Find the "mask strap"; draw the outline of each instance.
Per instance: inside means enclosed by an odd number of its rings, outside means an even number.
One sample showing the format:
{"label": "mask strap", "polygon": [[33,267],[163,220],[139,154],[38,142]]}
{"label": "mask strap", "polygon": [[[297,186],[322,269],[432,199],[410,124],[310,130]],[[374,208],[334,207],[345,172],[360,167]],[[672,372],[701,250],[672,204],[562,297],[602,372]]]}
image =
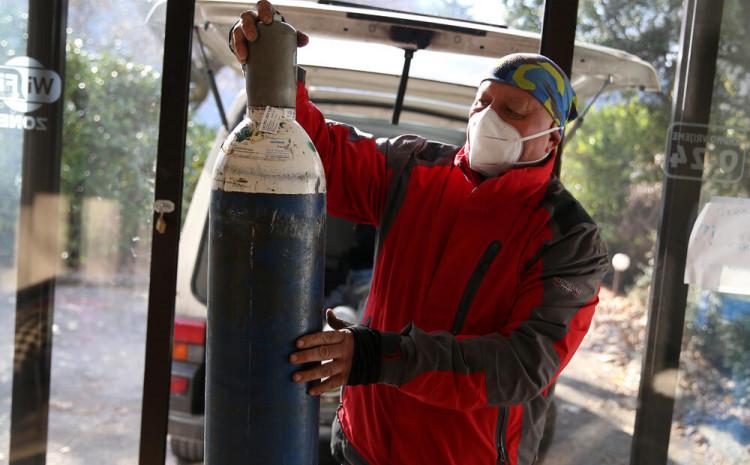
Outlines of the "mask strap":
{"label": "mask strap", "polygon": [[534,134],[521,138],[520,141],[524,141],[539,137],[559,130],[562,129],[562,125],[557,127],[551,128],[547,130]]}
{"label": "mask strap", "polygon": [[545,154],[545,156],[537,160],[528,161],[522,162],[516,162],[511,165],[515,168],[520,168],[530,166],[542,165],[549,159],[554,150],[551,150]]}

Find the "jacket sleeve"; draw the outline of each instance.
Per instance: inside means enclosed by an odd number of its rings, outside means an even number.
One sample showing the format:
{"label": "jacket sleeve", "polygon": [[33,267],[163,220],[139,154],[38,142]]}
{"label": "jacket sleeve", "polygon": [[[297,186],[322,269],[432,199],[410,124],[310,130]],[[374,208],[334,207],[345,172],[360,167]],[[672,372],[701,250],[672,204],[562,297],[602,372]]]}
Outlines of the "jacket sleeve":
{"label": "jacket sleeve", "polygon": [[475,336],[456,336],[447,332],[427,333],[411,324],[400,333],[382,333],[381,348],[383,359],[379,381],[396,386],[403,392],[427,403],[444,408],[465,410],[490,406],[504,406],[526,402],[540,395],[556,378],[575,352],[589,328],[598,299],[599,284],[608,268],[606,249],[593,222],[574,226],[561,236],[545,243],[534,261],[528,265],[521,278],[521,287],[513,307],[511,321],[494,334]]}
{"label": "jacket sleeve", "polygon": [[386,158],[383,149],[389,142],[385,139],[376,140],[370,135],[362,132],[351,126],[331,121],[326,121],[318,108],[309,100],[308,94],[303,82],[299,80],[297,90],[296,119],[309,135],[321,159],[326,177],[328,211],[332,215],[344,218],[354,222],[378,225],[384,208],[390,169],[387,167]]}

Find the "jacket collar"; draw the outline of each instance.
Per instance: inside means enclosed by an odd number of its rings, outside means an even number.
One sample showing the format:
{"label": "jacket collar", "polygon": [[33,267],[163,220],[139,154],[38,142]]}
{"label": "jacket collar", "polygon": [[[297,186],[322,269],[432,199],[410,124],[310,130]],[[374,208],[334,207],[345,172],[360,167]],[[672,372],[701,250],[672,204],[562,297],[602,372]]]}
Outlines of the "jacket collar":
{"label": "jacket collar", "polygon": [[465,144],[455,156],[454,165],[460,168],[466,179],[476,189],[488,190],[507,199],[527,203],[538,203],[544,193],[551,178],[557,155],[557,148],[543,163],[536,165],[514,168],[498,176],[491,178],[485,178],[469,167],[468,149]]}

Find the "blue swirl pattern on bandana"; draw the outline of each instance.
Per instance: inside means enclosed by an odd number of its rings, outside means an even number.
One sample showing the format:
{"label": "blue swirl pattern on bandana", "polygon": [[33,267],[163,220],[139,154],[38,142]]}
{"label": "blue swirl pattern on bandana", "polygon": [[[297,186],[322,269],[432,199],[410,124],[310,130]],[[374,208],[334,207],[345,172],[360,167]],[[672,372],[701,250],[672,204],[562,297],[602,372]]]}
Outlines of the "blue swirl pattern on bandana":
{"label": "blue swirl pattern on bandana", "polygon": [[577,97],[566,74],[550,59],[540,54],[524,53],[505,55],[482,81],[490,80],[507,84],[520,88],[529,92],[540,102],[552,117],[558,126],[565,127],[566,123],[575,119],[578,115],[577,104]]}

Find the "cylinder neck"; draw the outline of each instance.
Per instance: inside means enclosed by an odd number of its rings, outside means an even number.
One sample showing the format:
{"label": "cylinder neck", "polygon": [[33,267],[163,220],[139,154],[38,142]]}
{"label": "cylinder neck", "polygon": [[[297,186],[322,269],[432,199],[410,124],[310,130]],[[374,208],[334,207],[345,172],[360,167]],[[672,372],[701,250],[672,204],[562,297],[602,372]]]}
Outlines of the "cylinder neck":
{"label": "cylinder neck", "polygon": [[296,67],[297,33],[295,29],[289,25],[280,21],[280,18],[275,18],[274,23],[267,25],[258,22],[258,39],[248,44],[248,64],[243,67],[245,74],[248,103],[248,114],[252,113],[252,108],[269,106],[280,108],[294,108],[296,99]]}

